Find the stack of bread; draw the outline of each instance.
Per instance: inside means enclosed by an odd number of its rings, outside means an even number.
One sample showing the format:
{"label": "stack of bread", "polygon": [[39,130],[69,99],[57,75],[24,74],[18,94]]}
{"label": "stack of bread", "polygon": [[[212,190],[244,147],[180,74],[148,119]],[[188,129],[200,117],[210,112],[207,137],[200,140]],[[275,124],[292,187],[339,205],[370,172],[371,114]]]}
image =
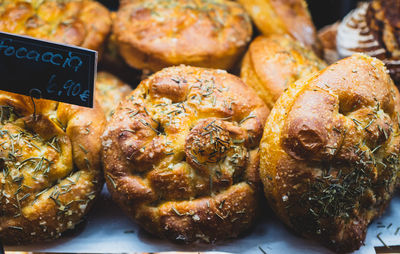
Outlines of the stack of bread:
{"label": "stack of bread", "polygon": [[[337,252],[355,251],[363,244],[369,223],[383,213],[393,196],[399,178],[400,128],[398,118],[400,111],[399,93],[385,66],[389,68],[392,77],[397,82],[397,50],[395,14],[400,14],[400,2],[377,0],[357,12],[366,22],[357,27],[368,24],[369,31],[385,50],[385,57],[373,55],[385,61],[362,54],[349,41],[355,32],[342,40],[342,30],[355,27],[346,25],[357,20],[347,18],[340,25],[324,31],[318,37],[304,0],[253,0],[249,1],[209,0],[121,0],[119,9],[112,13],[95,0],[0,0],[0,30],[93,49],[100,52],[100,66],[105,61],[123,62],[130,67],[120,72],[106,68],[97,74],[94,109],[90,109],[0,91],[0,238],[7,244],[24,244],[59,238],[67,229],[72,229],[83,219],[98,196],[105,180],[112,198],[129,217],[147,231],[158,237],[187,243],[198,241],[210,243],[236,237],[251,229],[263,213],[262,204],[266,201],[284,224],[298,234],[316,241]],[[124,74],[143,72],[141,83]],[[329,66],[337,51],[340,56],[350,56]],[[331,37],[337,37],[337,43],[328,43]]]}

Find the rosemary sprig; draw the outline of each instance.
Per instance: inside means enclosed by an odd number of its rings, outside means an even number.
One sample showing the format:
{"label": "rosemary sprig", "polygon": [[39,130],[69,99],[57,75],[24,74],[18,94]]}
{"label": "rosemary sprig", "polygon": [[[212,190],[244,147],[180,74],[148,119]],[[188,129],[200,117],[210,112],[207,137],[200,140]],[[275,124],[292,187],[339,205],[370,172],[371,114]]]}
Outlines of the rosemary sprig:
{"label": "rosemary sprig", "polygon": [[86,150],[80,143],[79,145],[80,149],[86,154],[88,154],[88,150]]}
{"label": "rosemary sprig", "polygon": [[383,240],[381,237],[382,232],[381,232],[377,234],[377,237],[380,242],[387,248],[390,248]]}
{"label": "rosemary sprig", "polygon": [[258,246],[259,250],[264,254],[268,254],[267,253],[263,248],[262,250],[261,246]]}
{"label": "rosemary sprig", "polygon": [[172,209],[175,213],[176,214],[179,216],[183,216],[183,214],[182,214],[173,206],[172,205]]}
{"label": "rosemary sprig", "polygon": [[110,181],[112,184],[114,189],[116,189],[117,186],[113,178],[108,174],[106,176]]}

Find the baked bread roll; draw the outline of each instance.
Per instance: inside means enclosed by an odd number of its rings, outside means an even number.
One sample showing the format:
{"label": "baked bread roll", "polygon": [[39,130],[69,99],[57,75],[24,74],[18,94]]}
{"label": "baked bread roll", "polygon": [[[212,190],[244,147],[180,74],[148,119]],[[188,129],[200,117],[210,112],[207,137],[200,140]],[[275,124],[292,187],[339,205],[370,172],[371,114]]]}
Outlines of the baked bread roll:
{"label": "baked bread roll", "polygon": [[230,69],[242,54],[251,38],[252,32],[252,27],[250,19],[242,7],[238,3],[226,0],[139,0],[124,3],[117,13],[113,27],[113,32],[121,54],[130,66],[140,69],[148,69],[154,72],[168,66],[183,64],[195,66],[225,69]]}
{"label": "baked bread roll", "polygon": [[319,53],[319,46],[317,42],[316,31],[307,7],[307,4],[305,0],[284,0],[286,1],[278,0],[236,0],[241,3],[249,14],[259,30],[265,35],[278,34],[288,34],[305,45],[305,46],[311,48],[313,47]]}
{"label": "baked bread roll", "polygon": [[264,186],[265,195],[270,205],[285,224],[304,237],[317,240],[326,246],[338,252],[350,252],[356,250],[362,245],[365,238],[368,224],[374,219],[381,215],[388,204],[394,191],[399,163],[400,141],[398,117],[400,110],[400,97],[382,62],[365,55],[358,54],[342,60],[311,77],[294,83],[278,100],[267,121],[260,147],[260,176]]}
{"label": "baked bread roll", "polygon": [[275,102],[288,86],[291,83],[302,77],[309,75],[324,68],[326,65],[311,50],[307,49],[300,43],[294,40],[290,37],[286,35],[273,35],[269,37],[263,36],[257,37],[250,45],[248,50],[243,60],[241,71],[241,77],[246,84],[250,86],[256,91],[260,98],[262,98],[269,108],[272,108]]}
{"label": "baked bread roll", "polygon": [[34,103],[30,97],[4,92],[0,92],[0,160],[2,171],[0,171],[0,239],[6,244],[20,244],[31,243],[60,237],[63,232],[74,227],[88,211],[103,185],[100,152],[101,147],[100,136],[104,129],[104,114],[96,102],[94,108],[90,109],[42,99],[34,99]]}
{"label": "baked bread roll", "polygon": [[95,97],[101,106],[105,114],[107,120],[109,120],[118,104],[133,90],[129,85],[124,83],[115,76],[109,73],[105,72],[98,72],[96,82]]}
{"label": "baked bread roll", "polygon": [[400,9],[400,0],[375,0],[370,3],[364,3],[344,18],[338,29],[337,42],[337,48],[340,56],[345,57],[357,52],[361,52],[381,59],[386,65],[392,78],[398,86],[400,83],[400,23],[398,20]]}
{"label": "baked bread roll", "polygon": [[101,60],[98,64],[98,71],[105,71],[114,75],[125,82],[129,84],[136,85],[140,83],[143,78],[144,72],[140,70],[133,68],[127,64],[120,54],[117,46],[111,36],[110,36],[105,44],[104,51],[102,55]]}
{"label": "baked bread roll", "polygon": [[165,68],[142,82],[118,107],[107,126],[103,136],[103,161],[107,186],[113,198],[127,214],[146,230],[160,237],[188,242],[198,240],[207,242],[234,237],[249,228],[254,222],[258,208],[258,145],[269,110],[259,97],[238,78],[224,71],[184,66]]}
{"label": "baked bread roll", "polygon": [[[102,56],[101,60],[98,64],[98,70],[103,70],[107,72],[111,73],[129,84],[133,84],[138,85],[142,79],[143,74],[144,73],[140,70],[133,68],[125,62],[124,58],[120,55],[119,51],[118,46],[115,40],[115,35],[110,35],[107,39],[105,43],[104,52]],[[112,23],[116,16],[116,11],[112,11],[111,15]],[[124,3],[120,2],[119,5],[120,6]]]}
{"label": "baked bread roll", "polygon": [[2,0],[0,4],[0,31],[30,36],[51,41],[79,46],[95,50],[100,51],[104,41],[111,29],[111,20],[109,11],[97,1],[88,0]]}

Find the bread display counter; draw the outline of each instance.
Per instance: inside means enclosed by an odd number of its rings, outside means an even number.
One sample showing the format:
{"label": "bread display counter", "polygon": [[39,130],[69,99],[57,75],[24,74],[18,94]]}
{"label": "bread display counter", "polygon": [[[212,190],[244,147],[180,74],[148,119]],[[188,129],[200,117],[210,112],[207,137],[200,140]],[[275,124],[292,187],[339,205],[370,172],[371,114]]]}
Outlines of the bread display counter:
{"label": "bread display counter", "polygon": [[[0,31],[96,50],[99,54],[99,71],[94,86],[94,99],[92,108],[7,92],[14,84],[10,78],[0,90],[0,137],[0,238],[8,251],[87,253],[116,253],[172,251],[254,253],[348,253],[375,253],[374,246],[386,247],[400,245],[400,199],[397,190],[400,185],[400,104],[396,68],[392,68],[398,57],[397,13],[400,17],[400,0],[365,2],[368,35],[387,49],[382,55],[352,47],[360,37],[345,32],[356,22],[351,13],[340,23],[318,32],[314,26],[305,0],[258,0],[250,1],[208,0],[121,0],[116,10],[111,11],[95,0],[0,0]],[[6,66],[10,48],[5,49],[0,47],[0,66]],[[61,92],[74,93],[73,86],[65,84]],[[35,86],[34,82],[27,82],[27,88]]]}

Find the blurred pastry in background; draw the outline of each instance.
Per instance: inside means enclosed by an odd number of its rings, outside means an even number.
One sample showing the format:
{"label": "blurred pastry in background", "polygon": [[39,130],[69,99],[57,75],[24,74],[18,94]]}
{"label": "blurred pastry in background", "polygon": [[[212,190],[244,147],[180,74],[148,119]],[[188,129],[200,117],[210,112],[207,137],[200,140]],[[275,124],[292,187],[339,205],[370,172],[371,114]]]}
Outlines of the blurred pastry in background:
{"label": "blurred pastry in background", "polygon": [[314,73],[326,67],[326,65],[322,60],[318,58],[312,50],[306,48],[299,42],[287,35],[274,35],[270,36],[260,36],[253,40],[243,60],[241,72],[241,77],[246,84],[253,88],[264,101],[270,109],[272,108],[275,102],[288,86],[292,83],[301,78]]}
{"label": "blurred pastry in background", "polygon": [[133,90],[129,85],[124,83],[115,76],[109,73],[105,72],[98,72],[96,82],[95,97],[97,101],[98,101],[104,112],[107,120],[111,117],[119,103]]}
{"label": "blurred pastry in background", "polygon": [[337,51],[337,42],[336,38],[337,34],[337,30],[339,26],[340,22],[336,22],[336,23],[324,27],[318,31],[318,37],[320,42],[321,42],[323,53],[323,60],[329,64],[331,64],[339,60],[339,55]]}
{"label": "blurred pastry in background", "polygon": [[398,117],[400,110],[400,96],[384,65],[380,60],[361,54],[357,54],[351,57],[343,59],[312,76],[296,82],[278,99],[268,118],[260,146],[260,177],[264,185],[265,195],[274,211],[289,227],[302,236],[318,241],[335,251],[342,253],[351,252],[360,248],[365,240],[368,225],[382,214],[389,203],[394,193],[399,165],[400,141]]}
{"label": "blurred pastry in background", "polygon": [[21,0],[17,1],[11,0],[3,0],[0,6],[0,31],[30,36],[55,42],[68,44],[101,51],[105,40],[109,33],[111,28],[111,21],[110,12],[103,5],[96,1],[88,0],[61,0],[57,1],[47,0]]}
{"label": "blurred pastry in background", "polygon": [[393,80],[400,86],[400,24],[399,20],[400,6],[400,0],[374,0],[370,3],[364,3],[345,17],[338,28],[337,41],[337,49],[340,57],[346,57],[358,52],[364,53],[382,60],[387,67]]}
{"label": "blurred pastry in background", "polygon": [[[110,73],[116,76],[125,82],[134,86],[140,83],[142,79],[143,71],[132,67],[126,63],[124,59],[121,55],[119,51],[118,46],[115,40],[115,35],[110,35],[107,39],[105,43],[104,52],[101,59],[98,64],[98,71],[105,71]],[[116,12],[114,10],[111,14],[112,23],[114,21],[116,16]]]}
{"label": "blurred pastry in background", "polygon": [[252,25],[249,17],[241,5],[233,1],[221,0],[210,1],[206,0],[138,0],[136,1],[125,1],[116,14],[113,26],[113,33],[121,55],[130,66],[139,69],[148,69],[154,72],[168,66],[183,64],[229,70],[240,58],[252,36]]}
{"label": "blurred pastry in background", "polygon": [[300,42],[305,46],[312,49],[319,55],[321,51],[319,43],[317,39],[317,33],[308,10],[306,0],[288,0],[284,1],[280,0],[236,0],[241,3],[249,14],[259,30],[265,35],[278,34],[288,34]]}
{"label": "blurred pastry in background", "polygon": [[141,70],[135,69],[128,65],[119,53],[118,49],[116,45],[113,41],[111,35],[106,42],[105,49],[101,59],[98,63],[98,72],[107,72],[117,77],[126,83],[131,84],[133,88],[139,84],[146,76],[149,71],[147,70]]}
{"label": "blurred pastry in background", "polygon": [[102,138],[104,171],[108,189],[112,197],[127,214],[146,230],[157,236],[176,241],[191,242],[196,241],[209,242],[236,237],[248,229],[254,224],[259,207],[258,146],[269,110],[256,93],[237,77],[221,70],[182,66],[166,68],[143,81],[139,85],[118,107],[108,124]]}

